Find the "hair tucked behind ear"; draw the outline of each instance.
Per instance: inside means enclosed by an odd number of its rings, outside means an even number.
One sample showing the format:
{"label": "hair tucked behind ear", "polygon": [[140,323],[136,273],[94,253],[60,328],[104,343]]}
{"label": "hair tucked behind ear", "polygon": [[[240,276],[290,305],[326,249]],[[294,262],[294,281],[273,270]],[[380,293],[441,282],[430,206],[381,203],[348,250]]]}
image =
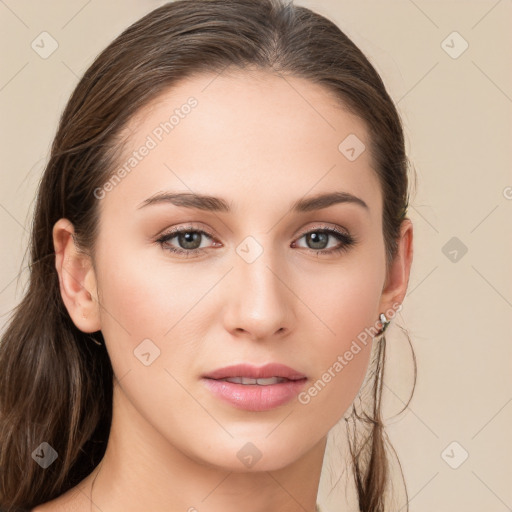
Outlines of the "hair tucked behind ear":
{"label": "hair tucked behind ear", "polygon": [[[275,0],[178,0],[154,10],[124,31],[97,57],[78,84],[64,110],[39,187],[30,243],[29,286],[20,304],[14,310],[0,343],[0,505],[7,511],[27,510],[62,494],[85,478],[102,459],[108,439],[112,413],[113,373],[107,351],[91,341],[90,336],[78,330],[69,317],[60,295],[51,230],[59,218],[67,218],[75,227],[75,242],[93,257],[98,227],[98,201],[93,193],[115,172],[120,133],[130,119],[154,98],[184,78],[203,72],[219,73],[229,66],[239,68],[257,67],[277,74],[306,78],[338,96],[340,104],[366,121],[370,139],[368,150],[373,158],[383,197],[383,229],[387,265],[395,258],[401,225],[408,206],[408,168],[400,117],[380,78],[366,57],[334,23],[306,8]],[[365,512],[385,511],[385,493],[388,476],[380,402],[384,349],[382,342],[367,412],[352,415],[357,427],[350,439],[360,511]],[[58,453],[57,459],[44,470],[32,455],[44,441]],[[101,331],[91,335],[103,343]],[[357,431],[364,432],[360,444]]]}

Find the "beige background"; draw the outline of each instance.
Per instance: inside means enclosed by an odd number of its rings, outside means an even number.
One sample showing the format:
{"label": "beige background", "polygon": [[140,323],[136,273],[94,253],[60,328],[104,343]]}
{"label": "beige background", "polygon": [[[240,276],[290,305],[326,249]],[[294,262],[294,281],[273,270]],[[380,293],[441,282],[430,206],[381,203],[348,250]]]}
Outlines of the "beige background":
{"label": "beige background", "polygon": [[[511,216],[512,202],[511,141],[512,79],[510,70],[512,3],[508,0],[465,1],[417,0],[371,1],[295,1],[312,8],[334,20],[368,56],[382,76],[404,119],[408,151],[418,173],[417,193],[411,200],[410,216],[415,224],[415,257],[408,295],[398,322],[409,330],[418,362],[418,379],[415,394],[408,411],[393,417],[407,399],[411,382],[411,363],[407,343],[397,326],[391,325],[388,338],[389,356],[385,392],[388,432],[401,461],[409,491],[411,512],[474,511],[499,512],[512,509],[512,444],[510,435],[512,414],[511,358],[512,258]],[[102,1],[94,0],[38,1],[0,0],[2,62],[0,92],[2,156],[0,206],[1,242],[0,297],[1,325],[5,325],[9,311],[21,297],[27,274],[22,258],[26,248],[35,192],[61,112],[77,81],[98,52],[129,24],[164,2],[145,0]],[[319,499],[329,512],[344,498],[339,488],[330,493],[330,483],[340,475],[323,473]],[[56,51],[44,60],[30,45],[45,30],[59,43]],[[453,59],[463,48],[465,40],[469,46],[462,54]],[[402,500],[394,510],[406,510]]]}

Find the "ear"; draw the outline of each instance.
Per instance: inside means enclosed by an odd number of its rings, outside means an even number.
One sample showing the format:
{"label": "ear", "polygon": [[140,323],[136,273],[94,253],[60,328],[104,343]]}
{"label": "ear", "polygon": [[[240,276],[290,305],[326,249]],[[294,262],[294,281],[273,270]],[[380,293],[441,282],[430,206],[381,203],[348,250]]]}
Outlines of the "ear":
{"label": "ear", "polygon": [[413,227],[412,223],[408,218],[402,221],[396,256],[390,266],[384,287],[381,296],[379,313],[385,313],[391,311],[397,311],[404,300],[407,290],[413,257]]}
{"label": "ear", "polygon": [[55,251],[55,263],[59,278],[61,296],[71,318],[76,327],[83,332],[90,333],[98,331],[101,327],[97,291],[96,278],[91,258],[78,250],[73,239],[74,227],[70,221],[62,218],[55,223],[53,230],[53,240]]}

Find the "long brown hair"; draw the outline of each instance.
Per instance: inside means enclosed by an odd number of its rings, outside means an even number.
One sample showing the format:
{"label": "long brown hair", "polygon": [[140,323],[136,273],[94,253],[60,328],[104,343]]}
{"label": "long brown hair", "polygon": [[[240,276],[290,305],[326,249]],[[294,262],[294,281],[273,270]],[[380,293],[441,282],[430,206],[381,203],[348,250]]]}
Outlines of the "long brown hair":
{"label": "long brown hair", "polygon": [[[77,85],[64,110],[39,187],[30,242],[30,277],[26,293],[12,314],[0,344],[0,505],[7,511],[23,511],[60,496],[92,472],[105,453],[112,418],[113,370],[105,347],[92,343],[91,337],[103,343],[101,331],[89,335],[75,328],[60,296],[51,228],[59,218],[69,219],[75,227],[75,244],[92,256],[98,228],[98,201],[93,193],[114,173],[121,132],[129,120],[155,97],[185,77],[204,72],[220,72],[228,66],[243,69],[252,66],[280,74],[305,78],[335,93],[341,104],[366,122],[370,137],[370,148],[383,196],[383,232],[388,266],[393,261],[408,202],[408,166],[400,117],[377,72],[360,50],[334,23],[306,8],[281,0],[178,0],[157,8],[126,29],[96,58]],[[355,483],[361,512],[385,511],[385,494],[390,479],[380,403],[386,338],[381,339],[371,366],[371,391],[362,411],[354,405],[350,416],[358,427],[349,438]],[[57,460],[44,470],[31,455],[45,441],[59,454]]]}

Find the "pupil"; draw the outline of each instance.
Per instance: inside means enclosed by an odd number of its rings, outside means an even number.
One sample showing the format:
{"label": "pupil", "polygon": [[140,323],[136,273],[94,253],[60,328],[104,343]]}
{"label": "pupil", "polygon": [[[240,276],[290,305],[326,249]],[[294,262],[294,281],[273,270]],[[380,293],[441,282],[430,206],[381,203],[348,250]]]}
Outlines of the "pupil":
{"label": "pupil", "polygon": [[[325,248],[328,238],[328,234],[326,233],[309,233],[311,234],[307,235],[309,241],[313,244],[313,248],[321,248],[319,249]],[[320,244],[318,245],[320,246],[316,245],[315,244]]]}
{"label": "pupil", "polygon": [[199,233],[195,232],[186,232],[188,233],[181,234],[180,237],[180,244],[184,246],[184,248],[190,249],[194,249],[199,247],[200,243],[200,239],[201,235]]}

